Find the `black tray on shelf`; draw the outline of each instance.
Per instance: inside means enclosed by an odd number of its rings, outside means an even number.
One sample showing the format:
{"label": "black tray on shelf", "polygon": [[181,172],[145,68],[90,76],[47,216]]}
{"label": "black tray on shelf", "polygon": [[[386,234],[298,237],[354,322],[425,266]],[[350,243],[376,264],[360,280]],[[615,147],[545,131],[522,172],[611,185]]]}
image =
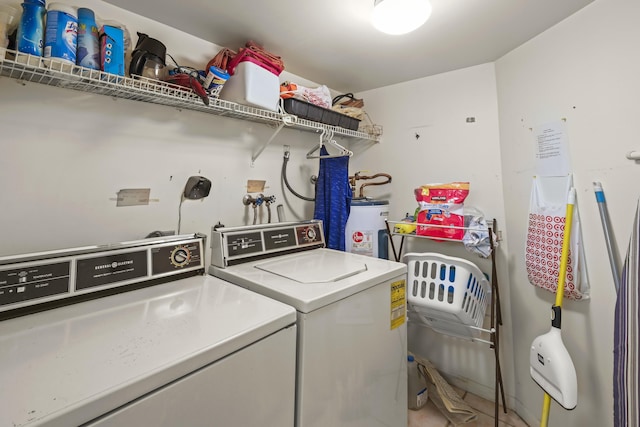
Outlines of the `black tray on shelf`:
{"label": "black tray on shelf", "polygon": [[300,100],[293,98],[288,98],[283,100],[283,104],[284,110],[288,113],[293,114],[301,118],[339,127],[356,131],[358,130],[360,120],[358,120],[332,110],[320,107],[316,105]]}

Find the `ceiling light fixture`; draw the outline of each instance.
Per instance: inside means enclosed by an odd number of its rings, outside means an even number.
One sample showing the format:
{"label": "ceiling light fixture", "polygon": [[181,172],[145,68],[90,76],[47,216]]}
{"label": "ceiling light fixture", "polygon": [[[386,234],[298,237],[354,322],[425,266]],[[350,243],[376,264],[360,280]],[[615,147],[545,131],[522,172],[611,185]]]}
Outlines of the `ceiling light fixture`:
{"label": "ceiling light fixture", "polygon": [[415,30],[424,24],[431,14],[432,8],[428,0],[374,0],[374,9],[372,15],[372,22],[375,28],[384,33],[395,35],[405,34]]}

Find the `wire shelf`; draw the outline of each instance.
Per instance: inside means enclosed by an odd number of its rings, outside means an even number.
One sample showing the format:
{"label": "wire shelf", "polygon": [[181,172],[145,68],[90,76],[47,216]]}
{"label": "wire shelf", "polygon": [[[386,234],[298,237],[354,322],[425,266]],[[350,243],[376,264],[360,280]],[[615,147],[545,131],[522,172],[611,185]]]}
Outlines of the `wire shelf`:
{"label": "wire shelf", "polygon": [[[456,239],[437,236],[423,235],[416,234],[416,228],[420,226],[437,229],[458,230],[468,231],[468,230],[484,232],[489,232],[489,227],[467,226],[442,225],[436,224],[428,224],[415,222],[395,221],[387,220],[387,223],[391,226],[389,231],[391,235],[395,236],[395,235],[441,241],[462,242],[463,238]],[[400,231],[404,227],[411,227],[412,231],[410,232],[405,232],[399,231],[395,226],[400,226]]]}
{"label": "wire shelf", "polygon": [[352,138],[378,142],[381,135],[357,131],[315,122],[280,112],[265,110],[210,97],[208,106],[189,88],[143,77],[134,78],[121,76],[90,69],[67,63],[0,48],[0,76],[41,84],[126,99],[157,104],[256,122],[275,125],[284,124],[288,127],[305,131],[320,132],[330,129],[336,135]]}

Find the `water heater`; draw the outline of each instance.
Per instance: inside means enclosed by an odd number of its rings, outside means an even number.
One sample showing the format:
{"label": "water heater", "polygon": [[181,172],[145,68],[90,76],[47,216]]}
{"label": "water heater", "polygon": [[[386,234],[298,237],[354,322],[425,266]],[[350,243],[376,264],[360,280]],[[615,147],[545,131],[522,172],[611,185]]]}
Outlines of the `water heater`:
{"label": "water heater", "polygon": [[385,221],[388,217],[389,211],[389,202],[385,200],[354,199],[351,204],[350,214],[346,226],[345,233],[346,251],[353,253],[375,257],[384,259],[388,259],[388,237],[386,231]]}

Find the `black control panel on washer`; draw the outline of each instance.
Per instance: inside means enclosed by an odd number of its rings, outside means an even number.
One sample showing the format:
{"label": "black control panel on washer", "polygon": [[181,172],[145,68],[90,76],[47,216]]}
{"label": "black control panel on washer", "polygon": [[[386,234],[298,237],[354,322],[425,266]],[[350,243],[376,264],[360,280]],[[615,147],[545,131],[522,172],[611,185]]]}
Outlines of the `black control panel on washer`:
{"label": "black control panel on washer", "polygon": [[238,234],[234,234],[230,236],[227,242],[227,250],[230,256],[238,256],[258,253],[262,252],[264,248],[261,233],[259,232],[245,232]]}
{"label": "black control panel on washer", "polygon": [[319,223],[310,222],[299,225],[277,226],[267,226],[262,230],[250,229],[226,233],[226,249],[228,258],[244,257],[252,255],[259,255],[263,253],[270,253],[283,251],[310,246],[321,247],[324,243],[322,231]]}
{"label": "black control panel on washer", "polygon": [[318,223],[314,223],[312,224],[296,227],[296,232],[299,244],[299,246],[313,245],[317,243],[323,243],[323,236],[322,232]]}
{"label": "black control panel on washer", "polygon": [[292,247],[296,245],[296,236],[293,229],[289,228],[290,229],[266,230],[263,232],[265,245],[265,249],[268,250],[283,248],[287,248]]}

